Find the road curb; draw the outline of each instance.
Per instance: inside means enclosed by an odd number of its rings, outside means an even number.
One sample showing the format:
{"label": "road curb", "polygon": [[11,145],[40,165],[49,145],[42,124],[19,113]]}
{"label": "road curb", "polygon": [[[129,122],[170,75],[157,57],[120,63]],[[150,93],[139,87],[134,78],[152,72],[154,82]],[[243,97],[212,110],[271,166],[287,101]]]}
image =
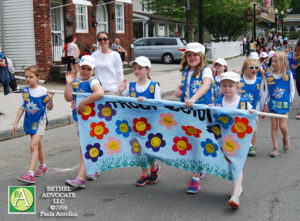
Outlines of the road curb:
{"label": "road curb", "polygon": [[[53,119],[48,121],[48,126],[47,124],[46,130],[53,129],[59,127],[65,126],[74,123],[74,121],[71,115],[70,116],[66,116],[59,118]],[[11,139],[19,137],[24,136],[26,135],[24,131],[23,127],[19,127],[18,129],[17,127],[17,133],[15,134],[12,133],[11,129],[2,131],[0,133],[0,141],[8,140]],[[166,98],[172,95],[174,95],[173,94],[175,90],[170,90],[161,94],[162,99]]]}

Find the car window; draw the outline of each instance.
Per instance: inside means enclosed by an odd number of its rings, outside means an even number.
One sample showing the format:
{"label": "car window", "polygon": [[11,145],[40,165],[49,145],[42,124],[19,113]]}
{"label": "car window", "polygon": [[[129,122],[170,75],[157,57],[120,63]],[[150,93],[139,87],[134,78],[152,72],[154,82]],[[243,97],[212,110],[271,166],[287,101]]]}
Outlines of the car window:
{"label": "car window", "polygon": [[157,39],[153,38],[149,38],[151,39],[148,39],[147,44],[147,46],[152,46],[157,45]]}
{"label": "car window", "polygon": [[170,38],[172,39],[162,39],[163,43],[163,45],[177,45],[177,43],[176,39]]}
{"label": "car window", "polygon": [[146,39],[142,39],[137,41],[134,43],[134,46],[145,46],[146,44]]}

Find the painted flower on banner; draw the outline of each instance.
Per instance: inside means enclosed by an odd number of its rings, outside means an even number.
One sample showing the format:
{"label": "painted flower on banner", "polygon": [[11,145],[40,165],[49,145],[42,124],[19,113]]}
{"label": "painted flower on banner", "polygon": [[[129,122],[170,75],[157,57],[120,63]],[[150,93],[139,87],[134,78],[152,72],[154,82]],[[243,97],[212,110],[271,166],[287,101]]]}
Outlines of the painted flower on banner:
{"label": "painted flower on banner", "polygon": [[236,155],[236,151],[240,150],[240,144],[235,141],[235,136],[231,134],[232,135],[230,135],[223,137],[223,142],[222,151],[232,157]]}
{"label": "painted flower on banner", "polygon": [[141,147],[139,143],[135,137],[134,139],[130,140],[129,143],[131,146],[131,151],[132,153],[137,155],[140,156],[141,154]]}
{"label": "painted flower on banner", "polygon": [[114,137],[109,137],[107,141],[104,145],[104,150],[105,148],[108,152],[108,156],[109,154],[110,156],[117,153],[120,153],[122,149],[121,148],[121,144],[122,144],[121,140],[117,139],[112,138]]}
{"label": "painted flower on banner", "polygon": [[161,149],[160,148],[165,146],[167,141],[163,140],[163,135],[160,133],[152,134],[154,133],[152,133],[148,135],[148,140],[145,145],[146,145],[147,148],[153,148],[151,149],[155,152],[157,152]]}
{"label": "painted flower on banner", "polygon": [[176,137],[173,139],[174,145],[172,146],[172,150],[175,152],[179,152],[179,154],[183,156],[183,154],[184,156],[189,149],[189,152],[192,148],[192,146],[189,142],[188,144],[188,139],[185,137],[180,137],[182,138]]}
{"label": "painted flower on banner", "polygon": [[92,162],[96,162],[98,159],[99,156],[100,158],[103,154],[103,152],[100,148],[100,144],[98,143],[93,144],[95,145],[88,144],[86,147],[86,151],[85,155],[84,155],[86,159],[91,159]]}
{"label": "painted flower on banner", "polygon": [[221,134],[220,125],[217,124],[212,126],[207,126],[207,131],[211,133],[213,133],[213,134],[215,138],[216,139],[217,139],[221,138]]}
{"label": "painted flower on banner", "polygon": [[92,130],[90,131],[90,135],[91,137],[95,137],[100,140],[103,139],[104,135],[108,134],[109,133],[109,129],[106,126],[104,122],[102,122],[96,123],[94,122],[90,124],[90,126]]}
{"label": "painted flower on banner", "polygon": [[187,126],[182,126],[182,130],[184,130],[186,134],[186,135],[191,136],[195,136],[193,137],[199,138],[201,133],[203,132],[201,130],[189,125]]}
{"label": "painted flower on banner", "polygon": [[252,128],[253,127],[249,126],[249,120],[247,118],[243,118],[235,117],[234,122],[236,123],[232,126],[231,130],[234,134],[235,132],[239,138],[244,138],[246,133],[248,134],[252,133]]}
{"label": "painted flower on banner", "polygon": [[96,104],[92,103],[90,104],[89,104],[85,106],[83,112],[81,113],[82,112],[78,112],[79,115],[81,115],[83,120],[88,120],[90,116],[91,117],[93,117],[97,114],[96,113],[94,109],[95,105]]}
{"label": "painted flower on banner", "polygon": [[116,129],[116,133],[119,134],[123,135],[123,137],[128,137],[130,132],[132,131],[131,126],[130,128],[129,124],[127,120],[117,120],[116,123],[117,128]]}
{"label": "painted flower on banner", "polygon": [[99,104],[98,107],[99,112],[98,115],[99,118],[105,118],[105,120],[110,121],[112,118],[112,116],[116,115],[116,110],[112,108],[111,104],[107,103],[109,104],[102,105],[104,104]]}
{"label": "painted flower on banner", "polygon": [[201,142],[201,145],[204,150],[203,149],[203,153],[206,157],[207,156],[211,155],[209,156],[216,157],[217,155],[217,150],[219,149],[217,144],[214,144],[212,140],[208,138],[207,137],[206,141]]}
{"label": "painted flower on banner", "polygon": [[160,115],[160,119],[158,123],[163,126],[164,126],[169,130],[171,130],[173,126],[177,126],[177,122],[174,118],[174,114],[170,113],[167,114],[163,113],[161,114]]}
{"label": "painted flower on banner", "polygon": [[133,130],[138,133],[142,136],[144,136],[146,134],[147,130],[150,130],[151,129],[151,125],[149,124],[148,123],[146,118],[142,117],[140,119],[136,118],[133,119],[133,125],[134,123]]}
{"label": "painted flower on banner", "polygon": [[221,124],[224,129],[228,129],[230,125],[231,126],[233,124],[233,120],[232,117],[229,116],[223,113],[219,114],[221,115],[218,114],[214,114],[213,116],[215,119],[216,123],[217,123]]}

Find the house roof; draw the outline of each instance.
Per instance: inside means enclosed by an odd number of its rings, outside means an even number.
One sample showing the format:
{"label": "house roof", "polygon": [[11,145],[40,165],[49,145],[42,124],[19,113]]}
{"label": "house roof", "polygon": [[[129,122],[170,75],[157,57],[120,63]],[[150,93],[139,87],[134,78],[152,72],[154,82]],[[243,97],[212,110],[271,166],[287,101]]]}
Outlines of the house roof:
{"label": "house roof", "polygon": [[150,19],[148,20],[157,21],[162,21],[166,22],[175,23],[185,24],[186,22],[181,20],[170,18],[160,15],[157,15],[149,13],[134,11],[134,15],[139,15],[144,17],[148,17]]}

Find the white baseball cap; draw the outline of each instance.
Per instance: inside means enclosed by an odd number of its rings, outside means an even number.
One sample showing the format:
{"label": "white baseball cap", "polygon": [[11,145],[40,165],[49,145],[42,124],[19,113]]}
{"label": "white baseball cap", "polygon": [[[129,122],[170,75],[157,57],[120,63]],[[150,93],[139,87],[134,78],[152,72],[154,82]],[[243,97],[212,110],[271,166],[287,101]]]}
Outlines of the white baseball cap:
{"label": "white baseball cap", "polygon": [[251,52],[249,57],[251,58],[258,59],[259,59],[259,56],[257,52]]}
{"label": "white baseball cap", "polygon": [[221,58],[217,58],[214,62],[215,65],[217,63],[224,66],[227,66],[227,63],[225,59]]}
{"label": "white baseball cap", "polygon": [[86,56],[82,56],[82,57],[79,64],[81,66],[86,65],[90,66],[93,70],[95,67],[95,60],[92,56],[88,55],[84,55]]}
{"label": "white baseball cap", "polygon": [[151,64],[150,60],[146,57],[144,56],[140,56],[138,57],[133,61],[130,62],[129,65],[132,66],[136,63],[141,66],[143,67],[147,67],[151,68]]}
{"label": "white baseball cap", "polygon": [[230,72],[225,72],[220,75],[220,82],[223,80],[227,80],[225,79],[230,80],[236,82],[240,82],[240,76],[239,74],[235,72],[229,71]]}
{"label": "white baseball cap", "polygon": [[192,52],[197,53],[202,52],[200,53],[205,54],[205,47],[201,44],[197,42],[191,42],[193,43],[188,43],[185,48],[185,52],[191,51]]}
{"label": "white baseball cap", "polygon": [[260,54],[260,58],[267,58],[268,56],[269,55],[265,52],[263,52]]}
{"label": "white baseball cap", "polygon": [[276,52],[272,50],[268,53],[268,57],[269,59],[272,58],[275,53]]}

